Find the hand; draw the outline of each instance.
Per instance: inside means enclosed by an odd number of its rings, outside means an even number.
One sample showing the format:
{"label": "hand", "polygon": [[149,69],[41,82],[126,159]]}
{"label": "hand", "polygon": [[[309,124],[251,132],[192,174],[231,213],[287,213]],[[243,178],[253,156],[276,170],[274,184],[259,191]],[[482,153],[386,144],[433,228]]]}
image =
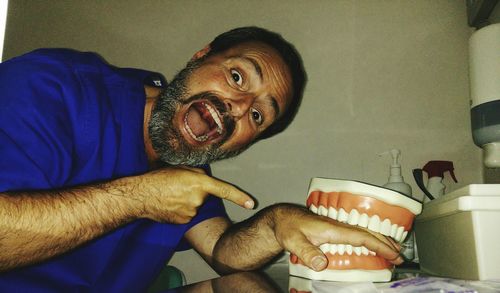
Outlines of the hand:
{"label": "hand", "polygon": [[395,264],[401,264],[403,260],[399,253],[400,246],[390,238],[363,228],[342,223],[326,217],[316,215],[302,207],[291,205],[276,205],[274,213],[274,227],[275,235],[277,240],[283,248],[298,256],[307,266],[316,271],[320,271],[326,268],[328,264],[328,260],[318,246],[324,243],[347,244],[354,246],[364,246],[378,255]]}
{"label": "hand", "polygon": [[209,194],[225,199],[229,200],[243,207],[251,209],[254,205],[254,201],[250,196],[231,185],[206,175],[202,169],[186,167],[170,168],[160,169],[143,175],[118,179],[127,186],[133,186],[132,191],[128,196],[136,200],[135,202],[142,205],[138,216],[162,222],[179,223],[188,223],[196,214],[198,209],[203,203]]}

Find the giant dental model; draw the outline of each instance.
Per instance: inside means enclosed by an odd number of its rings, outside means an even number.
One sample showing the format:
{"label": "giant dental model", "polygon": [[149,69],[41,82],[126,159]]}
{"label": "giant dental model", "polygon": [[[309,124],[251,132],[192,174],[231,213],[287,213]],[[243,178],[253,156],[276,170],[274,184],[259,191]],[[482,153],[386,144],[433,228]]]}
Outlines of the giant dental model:
{"label": "giant dental model", "polygon": [[[399,242],[403,242],[411,228],[414,217],[421,212],[421,203],[395,191],[355,181],[318,178],[313,178],[310,185],[306,205],[313,212],[320,215],[329,217],[337,221],[366,228],[370,230],[391,237]],[[359,281],[386,282],[391,280],[394,265],[363,246],[355,247],[345,244],[321,244],[320,248],[327,257],[329,264],[325,270],[318,272],[308,268],[295,254],[290,255],[290,274],[297,276],[315,280],[344,281]]]}

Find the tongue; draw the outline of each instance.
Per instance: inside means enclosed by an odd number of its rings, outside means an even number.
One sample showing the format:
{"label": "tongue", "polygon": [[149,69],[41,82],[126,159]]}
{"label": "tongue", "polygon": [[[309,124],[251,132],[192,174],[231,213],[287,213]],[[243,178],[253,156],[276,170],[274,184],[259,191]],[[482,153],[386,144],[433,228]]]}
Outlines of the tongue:
{"label": "tongue", "polygon": [[187,117],[187,123],[190,128],[194,134],[198,137],[199,137],[207,133],[210,129],[210,127],[208,123],[203,119],[201,114],[197,109],[197,107],[190,107]]}

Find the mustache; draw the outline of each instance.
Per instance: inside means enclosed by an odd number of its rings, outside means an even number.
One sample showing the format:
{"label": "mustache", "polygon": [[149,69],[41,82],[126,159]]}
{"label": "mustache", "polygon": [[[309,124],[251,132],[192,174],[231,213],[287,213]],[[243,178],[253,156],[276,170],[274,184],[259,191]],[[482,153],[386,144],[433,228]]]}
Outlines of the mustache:
{"label": "mustache", "polygon": [[211,92],[201,92],[203,93],[196,94],[188,98],[187,100],[183,101],[184,104],[188,104],[192,102],[202,100],[206,100],[213,105],[221,116],[223,125],[224,125],[225,133],[222,141],[226,141],[233,133],[235,129],[236,122],[230,114],[225,103],[215,94]]}

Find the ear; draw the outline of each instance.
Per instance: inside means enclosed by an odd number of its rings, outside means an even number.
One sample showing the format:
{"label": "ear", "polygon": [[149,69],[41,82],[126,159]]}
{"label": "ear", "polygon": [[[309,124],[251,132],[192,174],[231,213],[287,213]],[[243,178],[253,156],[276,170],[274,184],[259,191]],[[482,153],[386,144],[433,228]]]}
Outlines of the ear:
{"label": "ear", "polygon": [[206,45],[204,48],[195,53],[191,59],[192,60],[196,60],[201,58],[207,55],[210,50],[210,45]]}

